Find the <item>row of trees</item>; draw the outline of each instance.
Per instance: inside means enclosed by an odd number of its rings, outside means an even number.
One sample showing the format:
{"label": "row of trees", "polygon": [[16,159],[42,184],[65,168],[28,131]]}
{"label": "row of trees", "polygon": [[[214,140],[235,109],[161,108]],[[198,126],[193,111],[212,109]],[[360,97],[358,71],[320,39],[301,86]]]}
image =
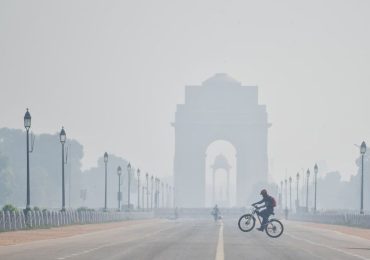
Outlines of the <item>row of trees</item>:
{"label": "row of trees", "polygon": [[[31,204],[44,207],[55,208],[60,207],[61,193],[61,164],[60,160],[61,156],[61,152],[58,133],[54,135],[48,134],[37,135],[33,152],[30,155]],[[3,194],[0,197],[0,205],[10,203],[19,207],[25,207],[26,195],[26,161],[25,138],[25,132],[21,130],[2,128],[0,131],[0,157],[4,163],[0,163],[0,192]],[[70,151],[67,168],[67,184],[71,176],[76,187],[81,185],[81,160],[83,156],[83,146],[74,140],[69,140],[68,146],[70,147]],[[72,189],[67,191],[71,198],[71,204],[78,195],[77,189]]]}
{"label": "row of trees", "polygon": [[[31,194],[31,205],[43,208],[61,208],[61,195],[62,191],[61,184],[62,179],[61,170],[61,152],[59,140],[59,133],[53,134],[43,134],[35,136],[35,144],[34,149],[30,156]],[[26,203],[26,162],[25,139],[25,132],[21,130],[4,128],[0,128],[0,207],[10,203],[18,207],[25,207]],[[81,206],[100,208],[104,206],[104,167],[103,154],[98,160],[97,166],[84,171],[81,170],[81,160],[83,157],[83,147],[78,141],[69,139],[66,144],[68,148],[67,163],[65,169],[66,199],[66,207],[77,208]],[[109,155],[108,172],[108,208],[116,208],[117,202],[118,178],[116,172],[118,164],[126,170],[127,160],[114,155]],[[125,177],[127,178],[127,173],[123,171],[121,192],[127,195],[127,184]],[[132,175],[131,184],[131,188],[132,192],[136,192],[137,182],[137,178]],[[132,203],[136,202],[135,197],[132,197]],[[142,184],[144,179],[142,176]]]}
{"label": "row of trees", "polygon": [[[349,209],[358,211],[360,207],[361,173],[361,156],[355,162],[358,168],[357,174],[351,176],[350,180],[346,181],[341,180],[341,174],[338,172],[330,172],[326,174],[326,176],[318,179],[317,190],[317,205],[318,209]],[[370,158],[369,153],[364,155],[364,210],[370,210]],[[311,191],[314,189],[311,186]]]}
{"label": "row of trees", "polygon": [[[358,168],[357,174],[352,175],[350,179],[346,181],[342,180],[340,172],[336,171],[326,173],[325,175],[317,178],[317,210],[351,210],[358,211],[360,207],[361,172],[361,156],[355,162]],[[370,210],[370,158],[369,153],[364,155],[364,210]],[[306,192],[307,186],[305,173],[301,173],[299,183],[299,203],[301,207],[305,207],[306,203]],[[279,192],[282,196],[281,198],[282,208],[290,208],[290,198],[289,181],[287,188],[284,181],[283,191],[279,184]],[[308,205],[311,210],[314,206],[314,176],[311,174],[308,186],[309,192]],[[296,205],[297,190],[296,185],[296,179],[295,175],[292,179],[292,208],[295,209]]]}

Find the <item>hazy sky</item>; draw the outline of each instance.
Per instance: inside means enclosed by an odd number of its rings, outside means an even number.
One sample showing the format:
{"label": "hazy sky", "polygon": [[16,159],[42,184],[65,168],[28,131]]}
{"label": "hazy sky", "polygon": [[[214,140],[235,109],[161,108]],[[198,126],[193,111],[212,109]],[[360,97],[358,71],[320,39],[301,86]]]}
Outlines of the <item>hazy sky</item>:
{"label": "hazy sky", "polygon": [[174,132],[170,125],[174,118],[177,103],[184,103],[184,85],[198,85],[217,72],[224,72],[246,85],[259,85],[260,104],[266,104],[272,126],[269,133],[270,174],[279,181],[287,169],[290,175],[303,168],[312,167],[317,160],[328,170],[339,170],[346,178],[357,169],[354,162],[359,153],[354,144],[366,140],[370,142],[370,111],[369,107],[370,77],[370,1],[311,1],[214,1],[137,1],[0,1],[0,127],[23,128],[24,109],[29,106],[33,119],[31,129],[37,133],[54,133],[64,126],[69,138],[77,138],[85,147],[84,167],[92,166],[105,151],[125,157],[144,170],[158,175],[171,174],[173,165]]}

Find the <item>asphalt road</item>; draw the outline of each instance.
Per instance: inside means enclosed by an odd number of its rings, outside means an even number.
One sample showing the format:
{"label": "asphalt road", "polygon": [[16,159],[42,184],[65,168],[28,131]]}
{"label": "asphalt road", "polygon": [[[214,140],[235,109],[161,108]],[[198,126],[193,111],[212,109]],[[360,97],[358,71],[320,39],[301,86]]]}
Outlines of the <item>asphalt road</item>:
{"label": "asphalt road", "polygon": [[276,239],[270,238],[264,233],[254,230],[248,233],[244,233],[238,230],[237,221],[232,219],[225,220],[221,223],[215,223],[211,220],[199,220],[179,219],[175,220],[163,220],[159,224],[152,221],[145,221],[128,226],[64,238],[0,247],[0,260],[9,260],[33,259],[42,260],[46,259],[59,260],[68,259],[95,260],[110,260],[127,259],[131,260],[150,259],[172,260],[177,259],[195,260],[249,259],[339,259],[370,259],[370,241],[365,239],[329,230],[308,227],[300,224],[283,222],[285,226],[285,232],[281,237]]}

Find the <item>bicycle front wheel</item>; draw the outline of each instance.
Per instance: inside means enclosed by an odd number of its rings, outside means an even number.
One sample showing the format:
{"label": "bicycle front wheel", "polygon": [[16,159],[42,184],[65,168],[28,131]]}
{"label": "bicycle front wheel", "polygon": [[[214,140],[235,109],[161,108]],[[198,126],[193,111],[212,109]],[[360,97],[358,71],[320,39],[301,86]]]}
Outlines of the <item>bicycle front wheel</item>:
{"label": "bicycle front wheel", "polygon": [[271,219],[267,224],[265,230],[267,235],[273,238],[277,238],[277,237],[281,236],[284,230],[284,226],[283,225],[280,221],[276,219]]}
{"label": "bicycle front wheel", "polygon": [[254,228],[255,224],[255,219],[253,215],[251,214],[246,214],[242,216],[241,216],[238,222],[239,229],[244,232],[248,232],[252,230]]}

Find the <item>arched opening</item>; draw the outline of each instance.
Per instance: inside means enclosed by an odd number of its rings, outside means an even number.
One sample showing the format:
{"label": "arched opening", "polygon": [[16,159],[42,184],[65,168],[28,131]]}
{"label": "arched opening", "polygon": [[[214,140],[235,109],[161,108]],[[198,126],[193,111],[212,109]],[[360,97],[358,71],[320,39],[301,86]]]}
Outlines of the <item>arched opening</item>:
{"label": "arched opening", "polygon": [[234,145],[227,141],[223,140],[217,140],[208,145],[206,152],[206,160],[205,185],[206,183],[205,192],[205,203],[207,207],[211,207],[217,204],[222,207],[231,207],[236,205],[236,175],[237,171],[236,156],[236,149]]}

